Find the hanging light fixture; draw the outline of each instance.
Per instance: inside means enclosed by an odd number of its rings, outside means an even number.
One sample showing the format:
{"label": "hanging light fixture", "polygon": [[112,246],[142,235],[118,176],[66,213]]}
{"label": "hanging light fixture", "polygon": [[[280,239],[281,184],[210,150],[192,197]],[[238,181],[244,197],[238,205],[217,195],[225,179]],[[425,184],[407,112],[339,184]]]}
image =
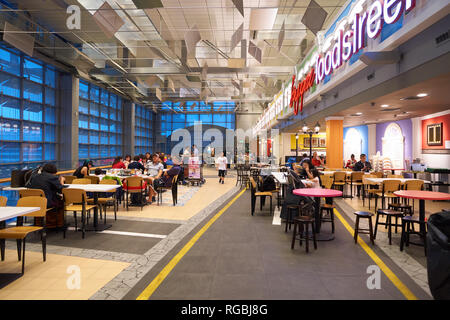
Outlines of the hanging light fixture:
{"label": "hanging light fixture", "polygon": [[317,135],[320,131],[320,124],[317,122],[315,126],[315,132]]}

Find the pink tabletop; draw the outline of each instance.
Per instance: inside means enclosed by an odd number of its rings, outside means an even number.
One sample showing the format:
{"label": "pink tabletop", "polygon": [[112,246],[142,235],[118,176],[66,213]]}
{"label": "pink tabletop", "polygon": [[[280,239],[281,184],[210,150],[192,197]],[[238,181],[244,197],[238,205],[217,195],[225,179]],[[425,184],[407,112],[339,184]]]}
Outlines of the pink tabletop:
{"label": "pink tabletop", "polygon": [[293,190],[293,194],[301,196],[320,197],[338,197],[342,196],[342,192],[338,190],[331,189],[313,188],[304,188],[300,189],[297,189]]}
{"label": "pink tabletop", "polygon": [[428,191],[402,190],[400,191],[395,191],[394,194],[400,197],[413,199],[428,200],[450,200],[450,194],[448,193],[436,192]]}

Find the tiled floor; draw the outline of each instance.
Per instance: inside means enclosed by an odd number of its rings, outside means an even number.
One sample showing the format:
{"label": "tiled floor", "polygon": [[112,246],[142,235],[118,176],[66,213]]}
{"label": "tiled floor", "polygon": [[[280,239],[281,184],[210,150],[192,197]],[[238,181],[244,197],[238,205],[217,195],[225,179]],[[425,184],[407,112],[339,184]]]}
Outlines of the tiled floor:
{"label": "tiled floor", "polygon": [[[11,299],[31,300],[38,299],[42,300],[53,299],[87,299],[100,289],[109,281],[116,276],[127,267],[129,263],[84,258],[51,254],[47,254],[47,258],[46,262],[42,262],[42,254],[38,252],[26,251],[26,266],[24,275],[17,280],[0,290],[0,300]],[[6,258],[4,262],[0,263],[0,273],[18,273],[21,269],[21,262],[17,261],[17,253],[13,250],[6,250]],[[70,288],[67,283],[72,284],[77,283],[71,281],[71,277],[75,275],[74,271],[69,271],[71,266],[76,269],[79,268],[80,281],[80,285],[79,289]]]}
{"label": "tiled floor", "polygon": [[[284,226],[272,225],[273,217],[268,215],[268,210],[257,212],[255,216],[250,216],[250,196],[248,190],[212,225],[180,261],[149,299],[406,299],[402,294],[382,272],[381,275],[381,290],[369,290],[366,285],[368,277],[367,268],[375,264],[359,245],[355,245],[351,235],[340,222],[336,221],[336,239],[329,242],[319,242],[318,250],[305,253],[304,247],[299,247],[297,241],[295,250],[290,249],[292,233],[284,233]],[[372,248],[420,300],[431,298],[411,278],[400,269],[377,247]],[[167,259],[156,266],[152,272],[154,278],[166,263]],[[141,292],[141,288],[130,293],[126,298],[133,299]],[[178,249],[168,254],[172,256],[176,254]],[[150,284],[151,279],[144,279]]]}

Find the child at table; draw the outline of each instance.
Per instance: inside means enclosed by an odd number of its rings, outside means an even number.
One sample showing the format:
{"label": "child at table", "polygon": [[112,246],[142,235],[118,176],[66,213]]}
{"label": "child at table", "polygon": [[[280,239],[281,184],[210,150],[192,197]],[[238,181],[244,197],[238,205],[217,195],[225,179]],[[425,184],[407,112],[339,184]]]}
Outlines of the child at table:
{"label": "child at table", "polygon": [[309,171],[311,172],[312,178],[308,177],[307,181],[306,179],[306,184],[305,184],[307,188],[321,188],[321,182],[319,177],[319,173],[317,169],[313,169]]}

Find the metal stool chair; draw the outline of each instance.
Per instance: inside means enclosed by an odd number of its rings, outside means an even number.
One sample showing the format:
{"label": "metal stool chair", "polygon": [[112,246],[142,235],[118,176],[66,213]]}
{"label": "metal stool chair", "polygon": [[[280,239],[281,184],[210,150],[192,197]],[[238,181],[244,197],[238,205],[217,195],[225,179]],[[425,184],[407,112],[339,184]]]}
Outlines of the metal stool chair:
{"label": "metal stool chair", "polygon": [[[373,245],[374,243],[374,236],[372,224],[372,217],[374,214],[370,212],[358,211],[353,213],[356,215],[355,227],[354,236],[355,243],[357,243],[358,234],[361,233],[365,234],[369,234],[370,240]],[[369,229],[363,229],[359,228],[359,222],[361,218],[364,219],[368,219],[369,223]]]}
{"label": "metal stool chair", "polygon": [[[409,246],[409,244],[420,245],[424,245],[425,257],[427,254],[426,238],[427,236],[426,231],[424,232],[420,231],[421,229],[426,230],[426,222],[423,222],[413,218],[412,216],[406,216],[402,218],[402,230],[400,246],[400,251],[403,251],[404,245]],[[418,243],[410,242],[410,236],[411,234],[415,234],[420,236],[423,239],[424,243],[422,244]],[[419,231],[414,231],[414,224],[418,224],[419,226]],[[412,226],[412,230],[411,232],[411,228]]]}
{"label": "metal stool chair", "polygon": [[[401,225],[397,223],[397,219],[399,218],[403,218],[403,213],[399,211],[382,209],[379,209],[377,212],[375,228],[374,237],[376,240],[377,228],[378,230],[378,225],[382,225],[386,226],[387,229],[388,227],[388,233],[389,243],[391,246],[392,242],[392,232],[391,228],[395,225],[395,233],[397,233],[397,227],[401,227]],[[380,216],[386,216],[386,219],[384,223],[378,221]],[[396,223],[392,223],[392,216],[396,219]]]}
{"label": "metal stool chair", "polygon": [[[309,225],[311,225],[312,236],[314,247],[314,249],[317,249],[317,243],[315,234],[314,229],[315,231],[315,225],[314,218],[309,216],[301,216],[295,219],[294,220],[294,229],[291,247],[291,249],[294,249],[295,242],[296,241],[294,240],[299,239],[300,246],[302,246],[302,240],[306,240],[306,251],[308,254],[309,250],[309,238],[310,240],[309,231]],[[297,238],[297,228],[298,228],[299,228],[298,236],[300,236]],[[305,234],[304,232],[304,226],[306,230]]]}
{"label": "metal stool chair", "polygon": [[298,214],[294,215],[299,217],[300,213],[300,206],[298,205],[288,205],[287,208],[287,216],[286,221],[285,232],[287,232],[288,228],[288,224],[289,226],[289,230],[291,230],[291,226],[294,221],[293,220],[293,216],[294,218],[293,212]]}

